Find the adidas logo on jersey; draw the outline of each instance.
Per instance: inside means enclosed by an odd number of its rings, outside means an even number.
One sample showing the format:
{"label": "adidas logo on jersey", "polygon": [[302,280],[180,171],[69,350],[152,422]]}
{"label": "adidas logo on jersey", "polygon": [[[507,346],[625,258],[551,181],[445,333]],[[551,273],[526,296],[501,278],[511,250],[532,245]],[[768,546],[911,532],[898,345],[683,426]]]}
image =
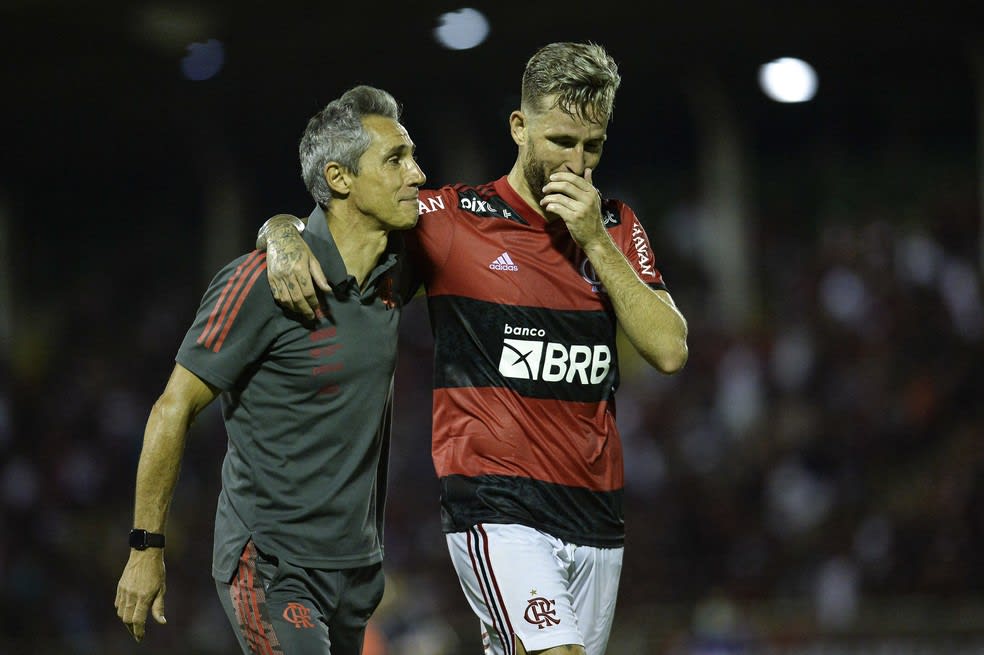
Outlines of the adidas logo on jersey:
{"label": "adidas logo on jersey", "polygon": [[503,252],[500,256],[489,265],[490,270],[509,271],[518,271],[519,269],[517,265],[516,266],[507,252]]}

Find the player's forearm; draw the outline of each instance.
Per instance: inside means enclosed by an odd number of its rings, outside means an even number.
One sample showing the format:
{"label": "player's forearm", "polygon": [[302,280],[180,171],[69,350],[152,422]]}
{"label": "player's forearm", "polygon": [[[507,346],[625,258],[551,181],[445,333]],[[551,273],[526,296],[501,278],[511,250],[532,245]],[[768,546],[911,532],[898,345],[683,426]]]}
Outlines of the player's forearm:
{"label": "player's forearm", "polygon": [[683,367],[688,357],[687,335],[688,329],[686,320],[676,307],[668,293],[655,291],[642,281],[621,252],[609,238],[585,250],[611,301],[620,325],[631,343],[648,363],[664,373],[674,373]]}
{"label": "player's forearm", "polygon": [[265,221],[258,231],[255,246],[257,250],[266,251],[271,245],[282,246],[290,242],[295,238],[300,239],[300,233],[305,229],[305,222],[298,217],[288,214],[277,214]]}
{"label": "player's forearm", "polygon": [[169,509],[179,472],[187,434],[193,417],[191,409],[162,396],[153,406],[146,426],[143,445],[137,471],[134,513],[134,526],[153,532],[164,532]]}

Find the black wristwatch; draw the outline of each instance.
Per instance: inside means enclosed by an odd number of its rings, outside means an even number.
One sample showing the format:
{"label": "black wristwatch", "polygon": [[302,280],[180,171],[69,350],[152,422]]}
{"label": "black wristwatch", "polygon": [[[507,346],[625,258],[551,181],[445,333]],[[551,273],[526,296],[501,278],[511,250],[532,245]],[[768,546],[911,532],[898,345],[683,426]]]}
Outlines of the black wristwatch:
{"label": "black wristwatch", "polygon": [[129,547],[139,550],[145,550],[148,548],[163,548],[165,544],[165,537],[163,534],[147,532],[147,530],[133,528],[129,534]]}

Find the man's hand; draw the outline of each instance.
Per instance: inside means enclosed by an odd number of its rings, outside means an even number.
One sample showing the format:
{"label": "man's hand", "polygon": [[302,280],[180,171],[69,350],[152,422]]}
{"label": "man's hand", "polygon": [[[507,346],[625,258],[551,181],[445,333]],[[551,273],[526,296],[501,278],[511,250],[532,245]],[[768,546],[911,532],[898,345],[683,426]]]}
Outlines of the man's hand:
{"label": "man's hand", "polygon": [[[325,293],[330,292],[331,288],[319,263],[294,225],[295,217],[288,215],[277,215],[267,222],[264,233],[267,253],[267,277],[274,297],[278,304],[309,319],[315,318],[319,303],[315,285]],[[262,241],[258,239],[257,246],[262,249]]]}
{"label": "man's hand", "polygon": [[539,203],[543,209],[560,217],[565,223],[574,240],[584,249],[606,236],[601,215],[601,196],[592,183],[592,170],[587,167],[583,178],[571,172],[559,172],[551,174],[549,182],[542,189],[544,196]]}
{"label": "man's hand", "polygon": [[160,624],[166,624],[164,613],[164,599],[166,587],[164,562],[162,549],[150,548],[142,551],[131,550],[129,559],[119,582],[115,604],[118,615],[136,641],[140,642],[144,636],[147,611],[151,609],[154,619]]}

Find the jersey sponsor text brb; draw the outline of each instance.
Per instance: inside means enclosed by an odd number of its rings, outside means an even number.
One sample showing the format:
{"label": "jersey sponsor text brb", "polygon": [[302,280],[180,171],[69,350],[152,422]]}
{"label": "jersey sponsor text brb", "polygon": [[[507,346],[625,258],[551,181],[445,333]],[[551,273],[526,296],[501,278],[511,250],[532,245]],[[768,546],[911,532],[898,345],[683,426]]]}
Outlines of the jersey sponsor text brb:
{"label": "jersey sponsor text brb", "polygon": [[[548,340],[546,330],[534,327],[512,326],[506,322],[503,332],[503,343],[498,370],[505,377],[517,379],[538,380],[545,382],[564,382],[568,384],[597,385],[606,379],[613,360],[611,350],[607,344],[569,344]],[[536,338],[514,338],[518,336]]]}

